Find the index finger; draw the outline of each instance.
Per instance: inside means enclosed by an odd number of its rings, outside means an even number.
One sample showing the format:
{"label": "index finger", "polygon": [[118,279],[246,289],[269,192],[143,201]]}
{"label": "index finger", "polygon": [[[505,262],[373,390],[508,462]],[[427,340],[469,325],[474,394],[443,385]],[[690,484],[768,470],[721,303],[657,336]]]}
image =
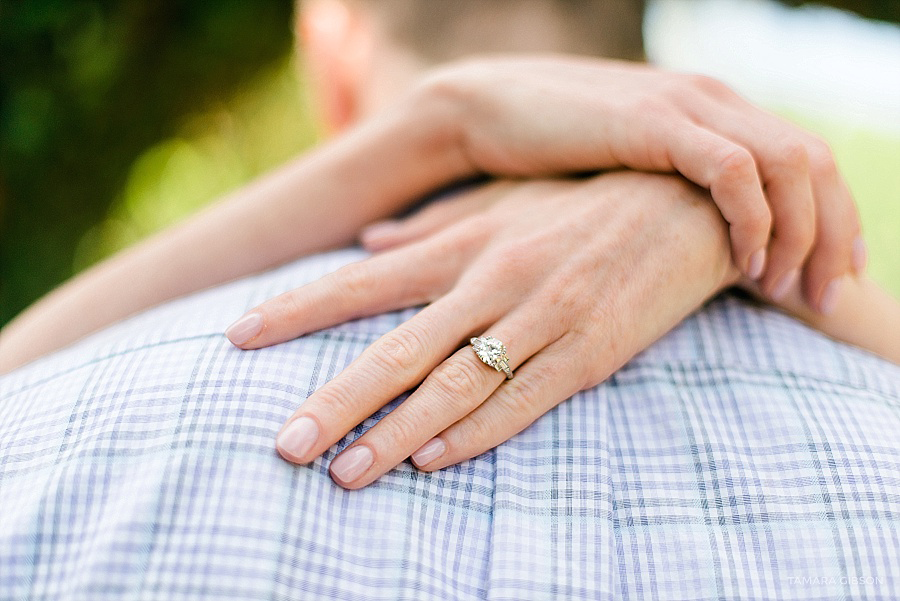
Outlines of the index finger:
{"label": "index finger", "polygon": [[[422,304],[432,300],[448,289],[467,254],[466,247],[471,249],[475,245],[465,244],[454,245],[451,253],[444,244],[419,242],[409,247],[395,249],[343,267],[313,282],[284,293],[257,306],[227,328],[225,333],[232,343],[244,349],[257,349],[293,339],[303,334],[365,316]],[[412,256],[421,264],[428,265],[427,269],[410,268]]]}
{"label": "index finger", "polygon": [[765,270],[766,252],[771,230],[772,216],[755,160],[748,149],[698,125],[687,123],[676,128],[666,144],[671,150],[669,157],[674,168],[690,180],[710,190],[716,204],[729,226],[735,265],[751,279],[757,279]]}

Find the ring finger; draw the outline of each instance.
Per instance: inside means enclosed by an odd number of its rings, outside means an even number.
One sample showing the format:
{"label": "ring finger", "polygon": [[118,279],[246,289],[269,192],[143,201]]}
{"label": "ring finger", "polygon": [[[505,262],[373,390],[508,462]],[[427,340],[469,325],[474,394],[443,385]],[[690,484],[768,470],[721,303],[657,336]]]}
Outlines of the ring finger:
{"label": "ring finger", "polygon": [[[435,369],[431,373],[412,395],[333,460],[330,467],[332,476],[342,487],[353,489],[364,487],[400,463],[437,434],[475,409],[506,380],[506,375],[483,363],[467,345],[455,353]],[[514,370],[554,338],[554,332],[550,331],[542,313],[523,308],[489,328],[487,333],[508,345],[509,365]]]}
{"label": "ring finger", "polygon": [[[343,371],[312,394],[295,412],[277,434],[277,449],[284,458],[295,463],[308,463],[320,455],[353,428],[399,395],[420,383],[431,370],[458,347],[459,341],[474,328],[482,327],[497,318],[491,314],[501,308],[492,307],[478,299],[451,293],[423,309],[410,319],[373,343]],[[474,306],[479,308],[478,315],[473,311]]]}
{"label": "ring finger", "polygon": [[441,432],[426,443],[443,451],[423,453],[424,447],[412,457],[414,465],[425,471],[434,471],[475,457],[504,442],[523,430],[547,412],[583,388],[580,371],[584,368],[571,358],[578,355],[577,348],[569,337],[564,336],[545,348],[524,366],[514,380],[498,388],[492,395],[473,411]]}

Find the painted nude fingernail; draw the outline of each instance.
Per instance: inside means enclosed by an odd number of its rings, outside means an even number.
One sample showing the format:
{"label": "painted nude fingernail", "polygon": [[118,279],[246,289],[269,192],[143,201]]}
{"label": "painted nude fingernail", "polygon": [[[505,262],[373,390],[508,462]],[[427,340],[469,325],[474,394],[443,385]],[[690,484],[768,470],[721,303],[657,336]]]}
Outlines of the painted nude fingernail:
{"label": "painted nude fingernail", "polygon": [[318,437],[318,426],[313,418],[302,416],[291,422],[281,433],[278,437],[276,443],[279,449],[292,458],[300,460],[310,451],[316,442]]}
{"label": "painted nude fingernail", "polygon": [[423,467],[443,455],[446,450],[446,445],[440,438],[436,437],[424,444],[421,448],[411,455],[412,460],[416,466]]}
{"label": "painted nude fingernail", "polygon": [[753,253],[750,257],[747,274],[749,278],[756,280],[762,275],[764,269],[766,256],[766,252],[764,248],[761,248]]}
{"label": "painted nude fingernail", "polygon": [[374,457],[372,450],[368,447],[364,445],[358,445],[342,453],[332,461],[330,468],[334,476],[338,478],[341,482],[349,483],[361,476],[373,463]]}
{"label": "painted nude fingernail", "polygon": [[840,285],[840,280],[836,278],[827,285],[821,297],[820,304],[820,309],[823,314],[829,314],[833,312],[836,307]]}
{"label": "painted nude fingernail", "polygon": [[375,252],[382,249],[386,244],[390,244],[392,237],[400,228],[400,222],[393,220],[388,220],[375,223],[369,226],[362,231],[360,237],[360,241],[365,249]]}
{"label": "painted nude fingernail", "polygon": [[362,239],[369,239],[381,237],[395,233],[400,228],[400,222],[393,220],[386,220],[372,224],[363,229],[362,234]]}
{"label": "painted nude fingernail", "polygon": [[253,312],[243,316],[227,328],[225,332],[226,337],[235,345],[243,345],[259,335],[263,327],[263,317],[258,313]]}
{"label": "painted nude fingernail", "polygon": [[867,261],[867,249],[865,243],[861,237],[857,237],[853,243],[852,256],[852,265],[854,270],[857,274],[861,274],[865,269]]}
{"label": "painted nude fingernail", "polygon": [[782,299],[799,278],[799,269],[795,268],[782,275],[772,290],[771,295],[772,299],[777,301]]}

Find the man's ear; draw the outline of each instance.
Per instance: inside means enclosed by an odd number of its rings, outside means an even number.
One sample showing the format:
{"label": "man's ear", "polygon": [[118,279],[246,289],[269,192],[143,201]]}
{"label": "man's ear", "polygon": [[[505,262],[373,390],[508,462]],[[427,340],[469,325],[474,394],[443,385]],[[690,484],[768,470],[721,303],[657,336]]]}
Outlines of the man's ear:
{"label": "man's ear", "polygon": [[359,116],[362,98],[371,67],[373,48],[373,28],[369,19],[340,0],[303,0],[297,22],[298,33],[306,55],[307,71],[314,97],[319,106],[329,133],[337,133],[355,122]]}

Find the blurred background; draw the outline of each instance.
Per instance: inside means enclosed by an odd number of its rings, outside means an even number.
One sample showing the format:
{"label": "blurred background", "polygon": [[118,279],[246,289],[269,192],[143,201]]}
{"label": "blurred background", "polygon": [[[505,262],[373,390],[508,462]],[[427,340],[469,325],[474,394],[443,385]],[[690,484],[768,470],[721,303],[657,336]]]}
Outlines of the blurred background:
{"label": "blurred background", "polygon": [[[293,54],[292,3],[288,0],[193,2],[185,0],[33,0],[0,3],[0,326],[47,291],[79,271],[184,216],[320,140],[303,88],[303,75]],[[900,298],[900,25],[900,3],[896,0],[830,0],[827,7],[775,0],[655,0],[650,6],[645,24],[649,59],[668,67],[711,74],[728,82],[750,99],[827,137],[860,206],[873,276]]]}

